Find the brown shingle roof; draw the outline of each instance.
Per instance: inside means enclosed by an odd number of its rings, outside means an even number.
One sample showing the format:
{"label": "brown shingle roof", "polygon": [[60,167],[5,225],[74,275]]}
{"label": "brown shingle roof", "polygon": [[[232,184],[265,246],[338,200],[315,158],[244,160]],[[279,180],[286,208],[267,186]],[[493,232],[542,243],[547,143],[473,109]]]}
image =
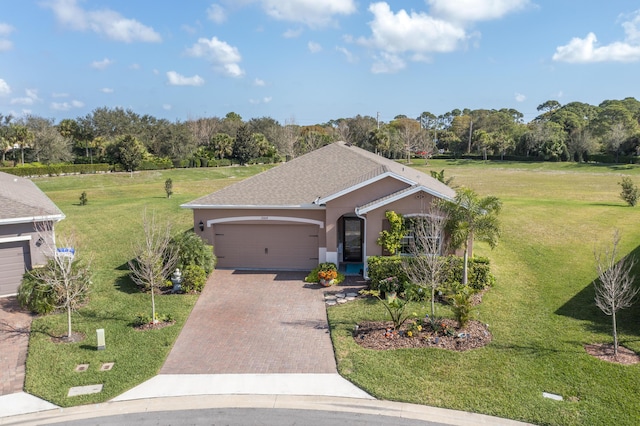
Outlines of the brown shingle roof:
{"label": "brown shingle roof", "polygon": [[456,195],[452,189],[428,175],[416,170],[362,149],[340,142],[335,142],[259,174],[183,205],[186,208],[235,206],[278,207],[311,206],[317,198],[326,198],[389,172],[411,184],[420,184],[445,197],[452,197]]}
{"label": "brown shingle roof", "polygon": [[0,221],[9,221],[13,219],[22,219],[29,221],[36,217],[42,217],[54,219],[60,219],[64,218],[63,212],[30,180],[2,172],[0,172]]}

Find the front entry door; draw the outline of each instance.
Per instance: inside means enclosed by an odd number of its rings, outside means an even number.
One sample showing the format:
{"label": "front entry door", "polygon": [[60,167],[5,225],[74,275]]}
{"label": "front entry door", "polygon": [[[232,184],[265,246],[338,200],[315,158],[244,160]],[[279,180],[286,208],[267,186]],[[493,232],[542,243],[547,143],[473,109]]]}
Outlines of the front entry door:
{"label": "front entry door", "polygon": [[362,225],[363,221],[358,218],[354,218],[344,217],[344,232],[343,239],[344,243],[343,260],[346,262],[362,262],[362,248],[363,242]]}

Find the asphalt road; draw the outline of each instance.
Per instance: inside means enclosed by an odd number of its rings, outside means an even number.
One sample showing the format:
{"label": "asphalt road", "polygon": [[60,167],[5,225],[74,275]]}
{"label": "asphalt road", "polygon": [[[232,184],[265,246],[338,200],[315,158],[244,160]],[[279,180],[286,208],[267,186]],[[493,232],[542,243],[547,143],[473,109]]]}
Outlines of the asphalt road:
{"label": "asphalt road", "polygon": [[242,408],[213,408],[181,411],[161,411],[118,415],[99,417],[54,424],[67,425],[114,425],[134,425],[138,426],[165,425],[199,425],[224,426],[228,425],[267,426],[315,426],[421,426],[447,426],[443,424],[396,417],[356,413],[310,410],[282,409]]}

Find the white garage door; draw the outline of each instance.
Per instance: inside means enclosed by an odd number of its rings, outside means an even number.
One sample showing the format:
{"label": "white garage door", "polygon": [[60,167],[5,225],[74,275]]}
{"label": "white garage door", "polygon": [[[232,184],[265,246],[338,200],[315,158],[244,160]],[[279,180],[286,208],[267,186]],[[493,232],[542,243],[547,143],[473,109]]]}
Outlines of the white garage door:
{"label": "white garage door", "polygon": [[221,268],[236,268],[269,269],[273,270],[286,269],[309,270],[318,265],[318,225],[257,225],[219,224],[214,226],[214,248],[218,261],[217,266]]}
{"label": "white garage door", "polygon": [[30,257],[29,252],[29,245],[28,241],[16,241],[18,242],[0,243],[0,296],[17,293],[18,286],[20,285],[23,275],[27,267],[30,267],[29,261]]}

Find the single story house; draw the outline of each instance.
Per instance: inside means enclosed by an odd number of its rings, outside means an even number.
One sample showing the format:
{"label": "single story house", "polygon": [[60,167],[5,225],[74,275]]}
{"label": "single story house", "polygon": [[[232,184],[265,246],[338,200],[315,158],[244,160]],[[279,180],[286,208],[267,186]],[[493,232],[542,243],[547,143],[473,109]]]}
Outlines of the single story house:
{"label": "single story house", "polygon": [[48,238],[50,242],[54,241],[53,225],[65,217],[62,211],[30,180],[5,173],[0,172],[0,297],[16,294],[24,272],[35,266],[45,264],[47,260],[44,252],[46,244],[43,238]]}
{"label": "single story house", "polygon": [[333,262],[352,271],[362,271],[366,277],[366,261],[369,256],[384,254],[376,241],[385,225],[385,214],[389,209],[406,216],[426,214],[434,199],[453,199],[456,191],[432,177],[412,168],[343,142],[336,142],[181,206],[194,210],[194,231],[214,246],[219,268],[310,270],[322,262]]}

